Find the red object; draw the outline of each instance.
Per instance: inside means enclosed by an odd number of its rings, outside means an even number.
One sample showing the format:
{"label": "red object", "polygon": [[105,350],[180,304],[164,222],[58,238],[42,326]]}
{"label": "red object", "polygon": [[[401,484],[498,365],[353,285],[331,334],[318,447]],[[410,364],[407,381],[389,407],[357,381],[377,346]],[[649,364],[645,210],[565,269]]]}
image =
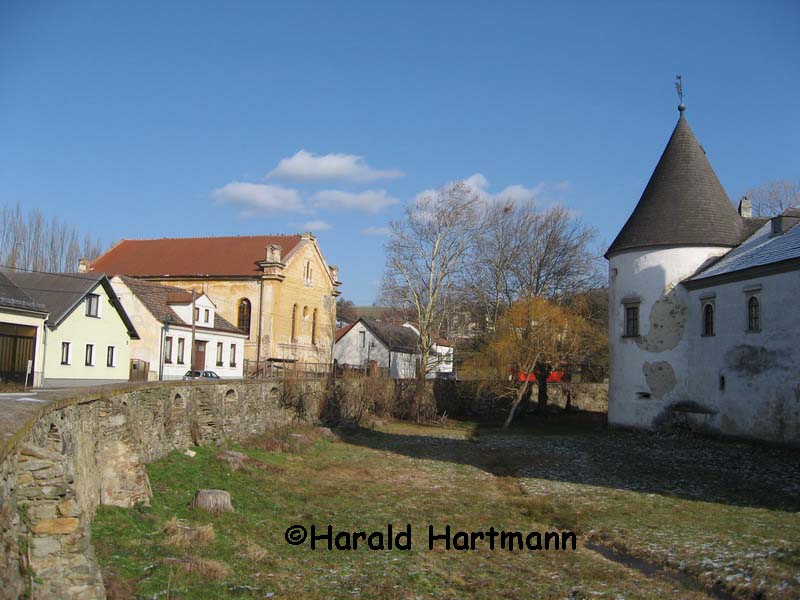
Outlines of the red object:
{"label": "red object", "polygon": [[[562,363],[559,367],[552,370],[547,378],[547,383],[557,383],[569,381],[569,375],[567,372],[568,363]],[[522,371],[518,372],[516,377],[519,382],[524,382],[526,379],[526,373]],[[535,374],[532,372],[527,374],[527,380],[530,382],[537,382]]]}
{"label": "red object", "polygon": [[300,235],[252,236],[189,238],[169,238],[142,240],[123,240],[92,263],[91,270],[95,272],[103,272],[109,277],[119,274],[134,276],[176,277],[209,276],[260,276],[264,270],[257,264],[265,260],[267,245],[276,244],[282,247],[282,261],[285,261],[301,240]]}

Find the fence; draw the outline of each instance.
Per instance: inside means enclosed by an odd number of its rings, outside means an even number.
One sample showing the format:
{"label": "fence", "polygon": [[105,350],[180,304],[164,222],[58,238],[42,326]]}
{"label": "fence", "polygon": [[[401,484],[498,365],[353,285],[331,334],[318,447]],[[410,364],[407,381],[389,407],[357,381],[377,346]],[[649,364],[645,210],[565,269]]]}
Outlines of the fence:
{"label": "fence", "polygon": [[252,379],[287,378],[312,379],[323,379],[329,377],[333,370],[333,365],[329,363],[278,362],[266,360],[258,361],[245,359],[244,364],[245,378]]}

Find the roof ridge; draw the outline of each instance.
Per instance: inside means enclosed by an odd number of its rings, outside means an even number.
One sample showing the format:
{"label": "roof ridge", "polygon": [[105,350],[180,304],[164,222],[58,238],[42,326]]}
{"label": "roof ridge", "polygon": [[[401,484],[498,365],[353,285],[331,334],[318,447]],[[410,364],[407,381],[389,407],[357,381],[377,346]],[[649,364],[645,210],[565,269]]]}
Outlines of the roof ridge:
{"label": "roof ridge", "polygon": [[180,237],[153,237],[131,238],[123,238],[116,244],[110,248],[110,250],[122,243],[128,241],[150,241],[173,240],[186,240],[229,239],[243,239],[250,238],[273,237],[302,237],[302,234],[298,233],[287,234],[281,233],[268,233],[264,234],[236,235],[221,236],[217,235]]}

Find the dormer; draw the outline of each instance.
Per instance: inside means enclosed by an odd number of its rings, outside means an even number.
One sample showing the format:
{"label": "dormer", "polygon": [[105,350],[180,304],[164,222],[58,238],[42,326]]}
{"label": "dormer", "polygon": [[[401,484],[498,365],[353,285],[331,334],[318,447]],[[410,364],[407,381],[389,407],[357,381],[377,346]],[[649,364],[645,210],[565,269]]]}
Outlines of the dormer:
{"label": "dormer", "polygon": [[194,316],[194,322],[197,327],[204,327],[213,328],[215,320],[216,306],[205,293],[201,293],[195,297],[194,308],[194,315],[192,311],[192,296],[190,292],[185,292],[181,291],[168,294],[167,303],[183,322],[187,324],[191,324]]}
{"label": "dormer", "polygon": [[800,222],[800,208],[789,208],[779,215],[775,216],[770,219],[771,223],[771,236],[776,236],[781,235]]}

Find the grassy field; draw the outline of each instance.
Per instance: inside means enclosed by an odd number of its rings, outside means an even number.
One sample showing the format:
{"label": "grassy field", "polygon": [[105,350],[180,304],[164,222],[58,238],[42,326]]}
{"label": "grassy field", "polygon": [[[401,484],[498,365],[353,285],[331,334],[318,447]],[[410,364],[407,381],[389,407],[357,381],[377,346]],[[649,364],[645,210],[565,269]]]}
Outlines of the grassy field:
{"label": "grassy field", "polygon": [[[127,510],[101,506],[93,526],[94,543],[111,597],[206,598],[653,598],[800,597],[800,454],[792,451],[685,436],[607,431],[580,417],[543,421],[530,420],[505,433],[488,425],[461,423],[432,427],[393,422],[374,430],[359,430],[331,441],[311,427],[289,430],[225,449],[198,448],[194,459],[177,453],[147,467],[154,493],[151,507]],[[493,550],[478,540],[475,550],[428,549],[428,525],[441,534],[448,523],[454,531],[576,531],[578,550]],[[412,550],[368,550],[332,550],[288,545],[283,536],[290,524],[333,526],[335,531],[383,531],[390,522],[397,529],[412,525]],[[214,516],[187,507],[195,491],[204,487],[229,490],[236,512]]]}

